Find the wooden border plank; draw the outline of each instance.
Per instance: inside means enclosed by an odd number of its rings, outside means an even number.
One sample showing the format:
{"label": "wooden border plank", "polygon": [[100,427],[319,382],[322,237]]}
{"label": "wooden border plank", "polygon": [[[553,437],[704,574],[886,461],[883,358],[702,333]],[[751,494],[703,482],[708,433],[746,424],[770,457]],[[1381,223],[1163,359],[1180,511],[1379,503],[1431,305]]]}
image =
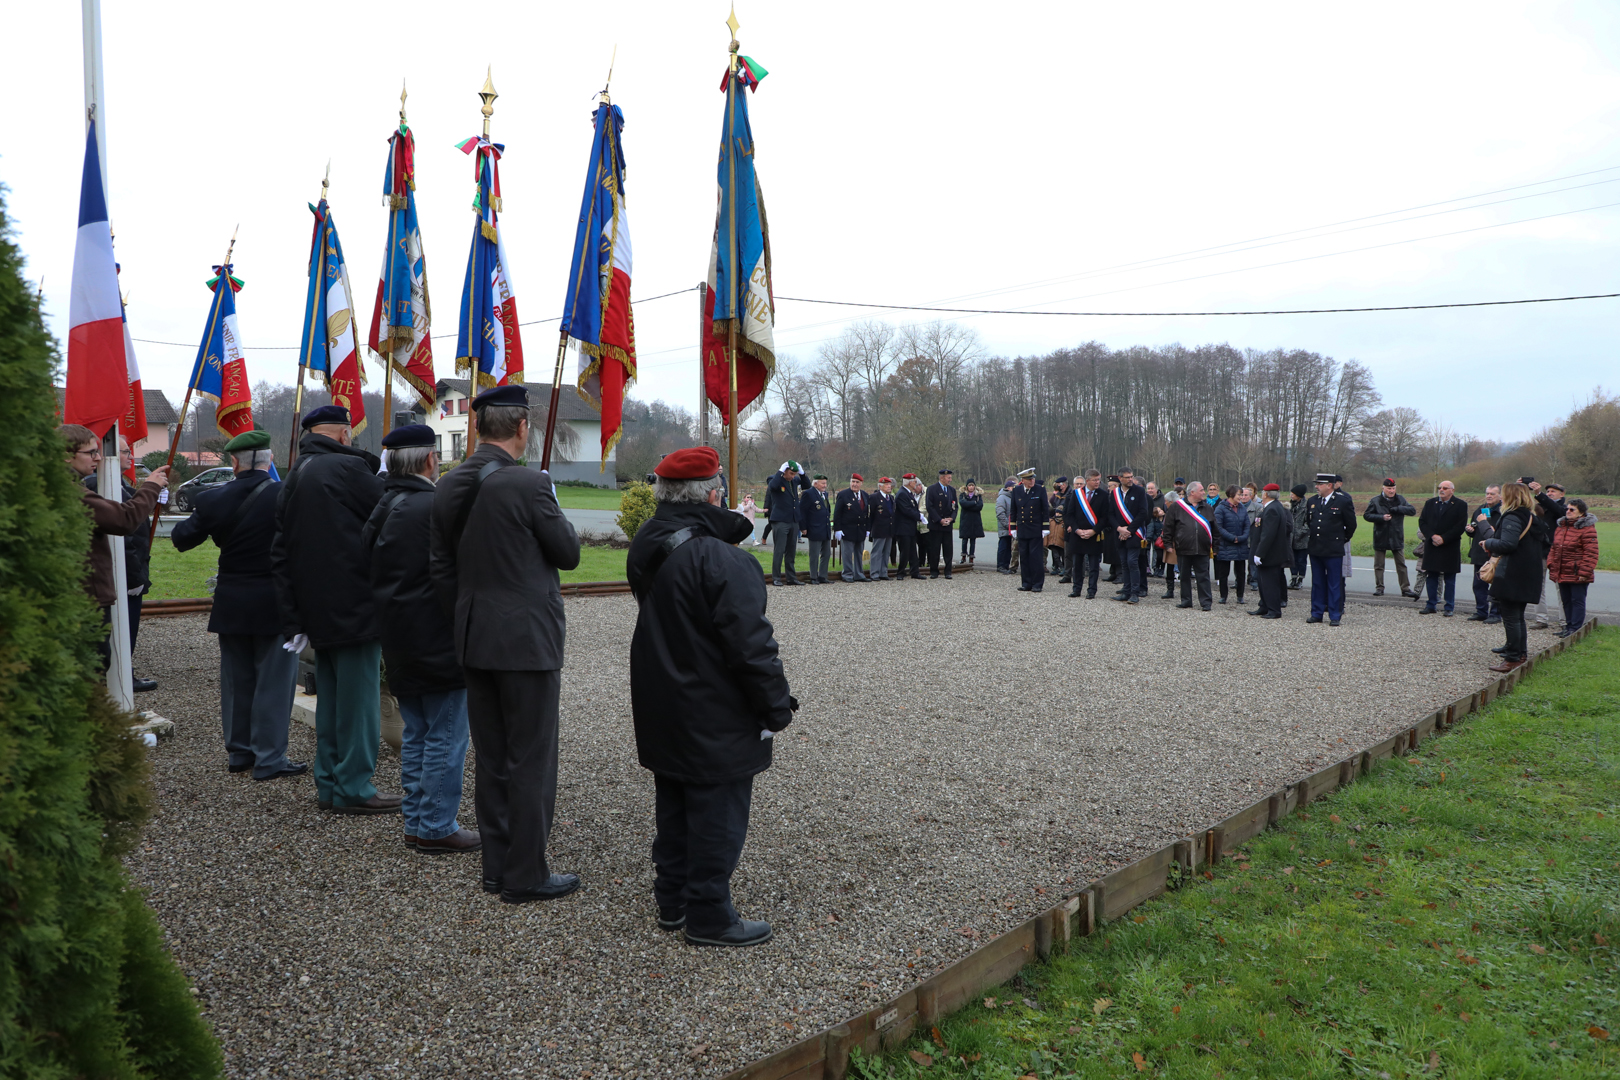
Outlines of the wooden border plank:
{"label": "wooden border plank", "polygon": [[1101,914],[1103,920],[1117,918],[1146,900],[1163,893],[1166,887],[1166,873],[1174,858],[1174,845],[1170,845],[1121,868],[1103,879],[1105,906]]}

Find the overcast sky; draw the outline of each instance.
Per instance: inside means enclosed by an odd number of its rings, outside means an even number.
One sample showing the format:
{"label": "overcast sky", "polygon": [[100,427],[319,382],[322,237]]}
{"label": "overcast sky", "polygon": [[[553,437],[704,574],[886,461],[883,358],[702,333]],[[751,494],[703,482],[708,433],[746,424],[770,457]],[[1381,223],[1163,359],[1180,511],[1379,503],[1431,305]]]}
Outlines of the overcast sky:
{"label": "overcast sky", "polygon": [[[741,48],[771,71],[751,105],[779,295],[879,303],[1119,312],[1399,305],[1620,292],[1614,249],[1620,238],[1620,6],[1610,3],[1308,5],[865,3],[740,0]],[[505,145],[502,222],[522,320],[559,316],[589,149],[591,103],[617,44],[612,97],[622,108],[637,299],[693,286],[706,274],[727,38],[725,0],[578,5],[394,3],[136,4],[107,2],[104,17],[110,203],[134,336],[187,345],[137,345],[145,382],[180,403],[210,299],[203,283],[238,223],[239,318],[252,379],[293,382],[299,341],[312,217],[328,158],[334,214],[367,327],[386,223],[380,185],[403,78],[418,149],[418,194],[438,333],[452,334],[471,232],[472,165],[452,144],[480,130],[478,91],[489,63],[499,92],[491,135]],[[1411,405],[1480,436],[1517,440],[1559,417],[1601,382],[1616,390],[1617,299],[1462,311],[1212,318],[969,316],[990,355],[1032,355],[1083,342],[1304,348],[1368,364],[1387,405]],[[49,325],[64,340],[84,135],[79,5],[57,2],[13,11],[0,83],[0,176],[31,279],[43,277]],[[642,395],[693,408],[697,398],[695,293],[635,306]],[[783,302],[777,308],[778,353],[806,362],[853,319],[922,320],[936,316]],[[529,380],[549,381],[557,344],[554,322],[524,328]],[[452,374],[454,337],[434,343],[439,375]]]}

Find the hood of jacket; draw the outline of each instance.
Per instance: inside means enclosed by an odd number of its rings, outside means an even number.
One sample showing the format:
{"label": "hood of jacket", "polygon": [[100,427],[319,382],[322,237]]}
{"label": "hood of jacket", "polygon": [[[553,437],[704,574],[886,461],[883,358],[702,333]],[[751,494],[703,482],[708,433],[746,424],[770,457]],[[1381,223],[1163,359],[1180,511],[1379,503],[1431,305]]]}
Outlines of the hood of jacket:
{"label": "hood of jacket", "polygon": [[637,534],[637,540],[644,533],[659,543],[682,528],[693,527],[708,535],[730,544],[737,544],[752,535],[752,525],[746,518],[732,510],[703,503],[697,504],[660,502],[653,518],[644,522]]}
{"label": "hood of jacket", "polygon": [[1595,528],[1596,520],[1595,514],[1587,513],[1587,514],[1572,522],[1566,518],[1558,522],[1559,527],[1588,528]]}

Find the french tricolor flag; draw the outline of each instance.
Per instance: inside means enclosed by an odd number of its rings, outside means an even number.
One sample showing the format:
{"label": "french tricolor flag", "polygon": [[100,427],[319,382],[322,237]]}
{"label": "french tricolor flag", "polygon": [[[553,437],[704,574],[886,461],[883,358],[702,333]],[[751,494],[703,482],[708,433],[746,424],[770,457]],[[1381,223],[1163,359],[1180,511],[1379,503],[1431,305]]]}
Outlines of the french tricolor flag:
{"label": "french tricolor flag", "polygon": [[96,140],[94,120],[88,128],[72,283],[64,421],[83,425],[103,436],[113,423],[129,415],[132,371],[126,353],[126,333]]}

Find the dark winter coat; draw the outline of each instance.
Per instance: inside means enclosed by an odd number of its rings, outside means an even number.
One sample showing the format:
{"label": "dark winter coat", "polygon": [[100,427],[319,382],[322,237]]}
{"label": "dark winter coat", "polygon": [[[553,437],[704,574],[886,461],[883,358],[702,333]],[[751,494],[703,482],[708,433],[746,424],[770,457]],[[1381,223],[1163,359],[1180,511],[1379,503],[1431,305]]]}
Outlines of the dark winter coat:
{"label": "dark winter coat", "polygon": [[797,518],[802,534],[806,540],[829,541],[832,534],[830,500],[826,494],[813,487],[799,495],[799,506]]}
{"label": "dark winter coat", "polygon": [[[1207,518],[1208,503],[1201,501],[1196,505],[1189,503],[1173,503],[1167,508],[1162,537],[1166,547],[1186,556],[1207,555],[1211,547],[1213,530]],[[1194,520],[1188,515],[1187,506],[1191,506],[1198,519]]]}
{"label": "dark winter coat", "polygon": [[870,522],[871,494],[846,489],[836,493],[833,523],[833,530],[844,533],[844,539],[855,542],[863,542]]}
{"label": "dark winter coat", "polygon": [[[1381,491],[1371,499],[1363,517],[1374,526],[1374,549],[1378,551],[1404,551],[1404,517],[1416,515],[1417,511],[1405,497],[1397,492],[1392,498],[1386,498]],[[1382,520],[1385,514],[1391,515],[1389,522]]]}
{"label": "dark winter coat", "polygon": [[812,486],[809,478],[801,473],[791,482],[780,472],[776,472],[766,483],[767,492],[768,520],[772,522],[797,523],[800,503],[800,493],[809,490]]}
{"label": "dark winter coat", "polygon": [[1558,522],[1554,531],[1547,563],[1549,577],[1556,583],[1563,584],[1589,583],[1593,581],[1599,557],[1599,543],[1595,527],[1596,517],[1589,513],[1574,522],[1565,519]]}
{"label": "dark winter coat", "polygon": [[1274,500],[1262,507],[1258,523],[1253,532],[1254,542],[1251,546],[1252,556],[1260,559],[1260,566],[1264,568],[1284,568],[1292,566],[1292,541],[1293,519],[1291,513],[1279,502]]}
{"label": "dark winter coat", "polygon": [[1306,500],[1306,513],[1309,532],[1309,549],[1311,556],[1321,558],[1344,558],[1346,545],[1356,531],[1357,519],[1352,501],[1335,493],[1331,493],[1325,501],[1320,495],[1313,495]]}
{"label": "dark winter coat", "polygon": [[918,524],[922,519],[922,513],[915,495],[909,490],[903,489],[895,495],[896,503],[894,536],[918,536]]}
{"label": "dark winter coat", "polygon": [[[453,630],[458,659],[464,667],[485,670],[559,671],[563,664],[566,628],[558,571],[576,568],[581,555],[577,534],[557,503],[549,473],[519,466],[506,450],[487,441],[437,483],[433,509],[430,571],[436,595],[446,614],[453,613]],[[493,461],[500,464],[474,496],[473,490],[482,469]],[[469,500],[473,499],[459,541],[455,534],[456,524]],[[739,528],[752,528],[742,516],[726,510]]]}
{"label": "dark winter coat", "polygon": [[192,515],[176,525],[170,538],[178,551],[187,551],[211,539],[219,550],[217,576],[207,631],[218,634],[272,636],[283,633],[283,618],[271,566],[271,551],[276,532],[276,515],[281,483],[270,478],[268,471],[254,470],[241,473],[233,481],[196,494]]}
{"label": "dark winter coat", "polygon": [[[1468,504],[1454,495],[1451,499],[1443,501],[1437,496],[1427,500],[1419,517],[1418,528],[1427,544],[1421,567],[1424,573],[1450,575],[1460,572],[1462,557],[1462,539],[1469,520]],[[1437,545],[1432,537],[1439,534],[1444,542]]]}
{"label": "dark winter coat", "polygon": [[376,472],[376,457],[321,434],[305,433],[300,441],[298,460],[277,493],[276,532],[272,545],[271,566],[281,608],[284,634],[289,638],[303,632],[317,650],[350,646],[378,640],[379,631],[369,577],[369,559],[361,545],[361,531],[382,492],[383,482]]}
{"label": "dark winter coat", "polygon": [[880,491],[872,494],[870,498],[870,516],[869,535],[874,539],[892,538],[895,532],[896,518],[896,497],[893,493],[886,495]]}
{"label": "dark winter coat", "polygon": [[1225,561],[1244,561],[1250,558],[1249,546],[1250,518],[1246,509],[1240,505],[1235,507],[1229,500],[1223,500],[1216,505],[1213,520],[1215,532],[1217,559]]}
{"label": "dark winter coat", "polygon": [[[1482,542],[1495,535],[1501,516],[1500,503],[1495,506],[1483,506],[1470,514],[1470,523],[1473,527],[1469,543],[1469,562],[1476,567],[1483,565],[1490,557]],[[1482,513],[1489,520],[1482,522],[1477,520]]]}
{"label": "dark winter coat", "polygon": [[1021,540],[1040,539],[1051,516],[1046,492],[1038,486],[1027,489],[1021,484],[1011,490],[1010,524],[1016,537]]}
{"label": "dark winter coat", "polygon": [[[1100,487],[1093,491],[1082,485],[1072,488],[1063,500],[1063,517],[1066,543],[1072,542],[1084,545],[1087,552],[1094,552],[1102,547],[1106,538],[1109,518],[1107,489]],[[1093,525],[1080,506],[1080,499],[1085,499],[1098,523]],[[1078,534],[1081,529],[1091,529],[1092,537],[1083,537]]]}
{"label": "dark winter coat", "polygon": [[1538,602],[1542,593],[1550,531],[1544,519],[1526,507],[1503,513],[1496,536],[1484,543],[1491,554],[1501,556],[1490,587],[1490,595],[1497,600],[1530,604]]}
{"label": "dark winter coat", "polygon": [[1294,550],[1307,550],[1310,545],[1310,529],[1307,505],[1308,499],[1291,500],[1289,506],[1293,521],[1292,545]]}
{"label": "dark winter coat", "polygon": [[362,531],[362,544],[370,555],[370,579],[379,615],[382,654],[391,693],[402,698],[464,688],[465,678],[455,650],[451,621],[435,594],[430,574],[430,559],[434,484],[421,475],[390,475],[386,479],[384,494]]}
{"label": "dark winter coat", "polygon": [[959,499],[957,489],[949,485],[934,483],[925,490],[925,507],[930,532],[937,531],[950,531],[951,525],[941,525],[942,519],[951,519],[953,524],[958,512]]}
{"label": "dark winter coat", "polygon": [[[791,723],[794,704],[766,611],[767,593],[757,560],[732,546],[749,534],[746,524],[726,510],[704,504],[660,504],[654,516],[640,527],[627,555],[627,576],[639,608],[630,654],[632,709],[640,765],[656,774],[692,784],[720,784],[753,775],[770,767],[773,742],[761,739],[762,730],[781,731]],[[664,541],[686,527],[698,534],[675,549],[655,572],[652,564]]]}
{"label": "dark winter coat", "polygon": [[981,515],[984,505],[984,497],[982,493],[970,495],[964,493],[959,498],[960,523],[958,529],[959,536],[963,539],[974,539],[986,536]]}

